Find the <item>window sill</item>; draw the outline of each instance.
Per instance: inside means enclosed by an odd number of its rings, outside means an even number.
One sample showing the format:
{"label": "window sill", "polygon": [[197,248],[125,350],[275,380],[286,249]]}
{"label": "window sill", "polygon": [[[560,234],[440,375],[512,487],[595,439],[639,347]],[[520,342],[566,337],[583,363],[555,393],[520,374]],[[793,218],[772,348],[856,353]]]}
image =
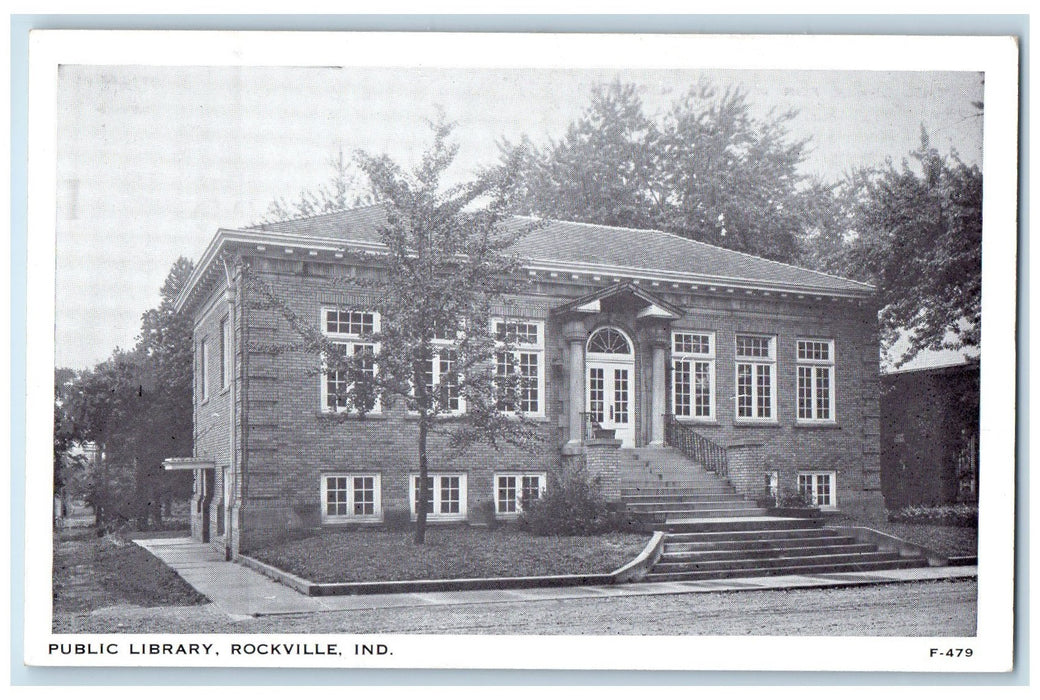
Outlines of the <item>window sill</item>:
{"label": "window sill", "polygon": [[[427,515],[427,523],[432,524],[441,523],[464,522],[467,516],[464,514],[451,514],[450,516],[442,515],[434,516],[430,514]],[[414,513],[411,518],[411,522],[415,523],[417,519]]]}
{"label": "window sill", "polygon": [[796,422],[793,427],[796,429],[824,429],[839,430],[841,429],[841,425],[834,422],[820,421],[822,422],[806,422]]}
{"label": "window sill", "polygon": [[230,391],[231,386],[232,385],[228,384],[220,390],[219,394],[221,395],[225,395],[229,393]]}
{"label": "window sill", "polygon": [[[457,413],[444,413],[432,417],[435,422],[458,420],[465,417],[466,413],[461,412]],[[410,411],[405,414],[405,420],[415,422],[419,420],[419,414],[415,412]]]}
{"label": "window sill", "polygon": [[756,421],[736,420],[733,425],[734,428],[765,428],[774,429],[782,427],[778,421]]}
{"label": "window sill", "polygon": [[382,515],[370,516],[361,516],[353,517],[345,516],[334,519],[323,520],[321,525],[330,527],[369,524],[369,525],[382,523]]}
{"label": "window sill", "polygon": [[717,419],[701,419],[686,417],[676,417],[675,421],[683,425],[696,426],[716,426],[721,425]]}
{"label": "window sill", "polygon": [[508,420],[518,421],[522,420],[533,423],[547,423],[551,420],[543,415],[528,415],[518,416],[513,413],[501,414]]}
{"label": "window sill", "polygon": [[[465,413],[456,413],[452,414],[441,414],[433,418],[435,422],[448,422],[463,419],[468,415]],[[524,416],[523,420],[533,423],[547,423],[551,420],[544,416]],[[405,420],[415,422],[419,421],[419,416],[417,413],[409,412],[405,415]],[[508,420],[514,420],[519,421],[520,417],[510,414],[503,416]]]}

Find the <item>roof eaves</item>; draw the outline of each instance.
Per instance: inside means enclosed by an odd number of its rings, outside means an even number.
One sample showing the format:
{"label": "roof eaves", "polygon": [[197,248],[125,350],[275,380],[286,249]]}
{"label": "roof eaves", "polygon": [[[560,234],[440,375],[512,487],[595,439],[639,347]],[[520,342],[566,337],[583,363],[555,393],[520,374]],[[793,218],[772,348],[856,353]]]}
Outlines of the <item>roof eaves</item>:
{"label": "roof eaves", "polygon": [[[767,262],[830,278],[854,286],[847,289],[809,285],[786,284],[768,280],[717,275],[702,275],[657,269],[530,257],[525,264],[529,269],[640,278],[649,280],[713,286],[727,286],[736,288],[790,293],[862,298],[872,296],[877,288],[868,284],[771,261]],[[213,238],[175,303],[178,312],[184,308],[195,287],[218,257],[225,245],[234,243],[264,245],[284,244],[318,250],[342,251],[349,248],[375,252],[386,252],[384,244],[369,241],[277,232],[254,228],[221,228]],[[688,243],[718,248],[669,233],[647,229],[652,232],[675,237]],[[720,248],[730,253],[747,256],[759,260],[766,259]],[[645,231],[641,229],[621,229],[633,231]],[[566,222],[590,226],[581,222]]]}
{"label": "roof eaves", "polygon": [[179,312],[184,308],[195,287],[205,275],[209,267],[215,262],[226,245],[237,244],[272,245],[282,244],[315,250],[342,251],[351,248],[375,252],[386,251],[385,245],[368,241],[348,240],[317,236],[308,236],[250,229],[227,229],[221,228],[213,238],[175,303],[175,309]]}
{"label": "roof eaves", "polygon": [[175,301],[174,307],[176,312],[180,313],[185,307],[188,299],[194,292],[198,284],[218,256],[223,243],[223,229],[218,229],[217,233],[210,242],[199,261],[194,268],[187,282]]}
{"label": "roof eaves", "polygon": [[525,266],[534,269],[541,269],[558,272],[571,272],[640,278],[656,281],[674,282],[710,286],[724,286],[747,289],[793,293],[864,298],[871,296],[876,292],[876,288],[870,285],[849,280],[844,281],[857,287],[846,289],[808,285],[787,284],[766,280],[715,275],[700,275],[682,272],[595,263],[577,263],[570,261],[531,258]]}
{"label": "roof eaves", "polygon": [[972,358],[968,357],[961,361],[917,367],[881,370],[881,377],[887,377],[914,374],[937,373],[947,373],[959,370],[970,369],[979,369],[980,365],[978,358]]}

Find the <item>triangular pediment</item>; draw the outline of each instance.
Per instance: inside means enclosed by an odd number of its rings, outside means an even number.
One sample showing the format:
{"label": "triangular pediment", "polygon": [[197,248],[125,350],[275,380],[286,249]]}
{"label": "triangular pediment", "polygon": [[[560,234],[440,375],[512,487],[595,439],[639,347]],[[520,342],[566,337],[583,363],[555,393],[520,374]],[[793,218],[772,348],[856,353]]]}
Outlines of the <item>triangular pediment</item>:
{"label": "triangular pediment", "polygon": [[621,282],[596,291],[556,308],[553,312],[562,313],[598,314],[619,307],[634,311],[637,318],[649,318],[667,320],[676,320],[682,317],[682,310],[654,294],[627,282]]}

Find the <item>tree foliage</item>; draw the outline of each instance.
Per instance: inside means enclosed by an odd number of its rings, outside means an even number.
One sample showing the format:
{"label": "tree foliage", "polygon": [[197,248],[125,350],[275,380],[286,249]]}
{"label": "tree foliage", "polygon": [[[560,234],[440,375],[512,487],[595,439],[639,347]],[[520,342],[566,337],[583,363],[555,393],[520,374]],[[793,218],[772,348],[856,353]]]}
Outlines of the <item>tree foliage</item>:
{"label": "tree foliage", "polygon": [[134,468],[134,446],[137,438],[131,427],[135,416],[142,407],[144,394],[137,381],[140,356],[117,349],[110,358],[81,373],[66,389],[62,409],[67,417],[69,442],[94,447],[98,456],[94,462],[84,465],[86,469],[77,481],[78,495],[94,508],[96,523],[101,524],[130,521],[134,514],[132,480]]}
{"label": "tree foliage", "polygon": [[[790,138],[787,130],[796,113],[770,111],[765,118],[755,117],[745,91],[699,82],[660,116],[648,116],[636,86],[616,82],[594,88],[589,106],[559,139],[540,147],[526,136],[518,143],[501,142],[501,157],[520,166],[507,206],[516,213],[616,226],[656,228],[717,245],[878,285],[883,348],[888,352],[901,336],[908,341],[908,349],[895,363],[906,362],[923,349],[978,349],[981,300],[981,169],[962,163],[955,153],[940,155],[922,130],[922,145],[900,164],[856,169],[841,182],[830,183],[805,175],[800,169],[808,150],[808,140]],[[981,116],[982,103],[972,103]]]}
{"label": "tree foliage", "polygon": [[[192,445],[192,355],[190,320],[174,312],[174,301],[193,270],[192,262],[182,258],[174,264],[162,288],[160,306],[143,313],[141,334],[135,347],[128,351],[116,349],[111,356],[88,371],[56,373],[55,438],[55,489],[72,489],[94,507],[97,523],[107,525],[132,521],[141,527],[162,524],[162,506],[189,494],[190,483],[183,474],[164,474],[160,463],[167,457],[191,455]],[[96,450],[96,460],[76,459],[76,448],[91,444]]]}
{"label": "tree foliage", "polygon": [[372,203],[370,195],[365,192],[357,172],[350,159],[345,157],[341,148],[335,157],[327,162],[333,173],[328,181],[313,188],[302,190],[294,200],[278,199],[270,204],[266,213],[257,223],[269,223],[329,213]]}
{"label": "tree foliage", "polygon": [[[451,450],[458,451],[475,442],[522,445],[537,438],[514,399],[523,381],[508,361],[506,373],[495,373],[497,353],[509,353],[517,338],[497,335],[490,323],[493,302],[515,289],[521,262],[509,250],[528,228],[504,223],[505,198],[516,165],[502,168],[471,183],[445,187],[441,179],[459,149],[450,139],[453,126],[442,117],[432,125],[433,142],[413,171],[406,171],[386,155],[356,154],[359,166],[369,179],[373,198],[385,206],[387,221],[380,231],[385,251],[376,262],[382,273],[375,279],[361,275],[333,280],[346,288],[369,290],[372,310],[380,313],[381,327],[361,336],[371,350],[346,355],[309,320],[299,315],[258,276],[246,275],[249,284],[287,319],[307,351],[321,356],[327,372],[340,372],[349,378],[342,398],[360,420],[378,403],[384,410],[402,401],[416,416],[420,492],[415,542],[422,543],[425,538],[429,436],[442,435]],[[433,382],[434,360],[444,372]],[[501,410],[504,401],[513,405],[512,415]]]}
{"label": "tree foliage", "polygon": [[520,168],[513,190],[508,193],[509,206],[518,213],[616,226],[643,228],[662,225],[662,184],[659,180],[662,134],[645,113],[636,86],[616,82],[594,87],[590,104],[580,118],[570,124],[564,136],[541,149],[525,135],[518,145],[503,141],[500,146],[504,163],[516,162]]}
{"label": "tree foliage", "polygon": [[933,147],[923,127],[920,146],[898,165],[890,161],[885,167],[858,169],[847,178],[841,193],[848,219],[845,233],[816,251],[818,264],[830,271],[878,285],[881,309],[880,316],[883,344],[889,349],[901,335],[907,342],[907,350],[899,357],[890,358],[899,366],[925,350],[955,349],[977,352],[980,341],[981,305],[982,174],[980,167],[963,163],[954,151],[946,156]]}
{"label": "tree foliage", "polygon": [[786,129],[795,112],[770,113],[766,119],[754,117],[746,92],[733,88],[720,90],[704,80],[692,88],[665,114],[655,119],[647,115],[636,86],[616,82],[594,88],[590,105],[559,140],[540,148],[525,136],[519,144],[504,142],[499,146],[506,161],[519,160],[521,168],[508,204],[518,213],[616,226],[663,229],[696,240],[788,262],[799,257],[799,233],[811,223],[820,189],[808,187],[798,168],[806,153],[807,141],[790,139]]}

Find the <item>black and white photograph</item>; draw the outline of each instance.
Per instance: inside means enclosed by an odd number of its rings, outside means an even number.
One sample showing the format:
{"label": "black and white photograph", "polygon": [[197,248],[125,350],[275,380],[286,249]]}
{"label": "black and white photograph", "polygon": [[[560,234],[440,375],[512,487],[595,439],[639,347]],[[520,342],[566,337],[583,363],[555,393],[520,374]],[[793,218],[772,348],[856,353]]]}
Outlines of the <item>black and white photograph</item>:
{"label": "black and white photograph", "polygon": [[[30,132],[29,419],[27,505],[26,659],[37,665],[599,668],[913,670],[1006,670],[1010,661],[1013,580],[1017,46],[1009,37],[771,37],[293,33],[39,32],[30,75],[30,115],[40,115],[44,136]],[[582,655],[563,652],[581,634]],[[861,646],[875,655],[832,653]]]}

